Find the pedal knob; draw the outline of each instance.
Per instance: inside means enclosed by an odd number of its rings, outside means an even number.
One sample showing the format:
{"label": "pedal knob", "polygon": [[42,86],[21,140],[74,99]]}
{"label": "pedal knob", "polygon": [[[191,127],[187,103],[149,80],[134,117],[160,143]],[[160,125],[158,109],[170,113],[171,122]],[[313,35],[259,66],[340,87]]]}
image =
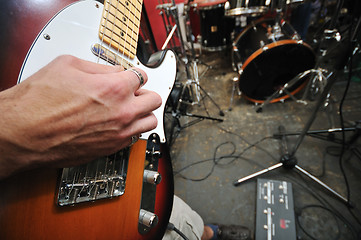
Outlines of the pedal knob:
{"label": "pedal knob", "polygon": [[158,223],[158,219],[157,215],[151,212],[147,211],[143,209],[141,209],[139,215],[139,223],[146,226],[147,227],[151,228],[155,227]]}
{"label": "pedal knob", "polygon": [[144,182],[150,183],[156,185],[160,183],[161,181],[161,176],[159,172],[148,170],[144,170],[143,179]]}

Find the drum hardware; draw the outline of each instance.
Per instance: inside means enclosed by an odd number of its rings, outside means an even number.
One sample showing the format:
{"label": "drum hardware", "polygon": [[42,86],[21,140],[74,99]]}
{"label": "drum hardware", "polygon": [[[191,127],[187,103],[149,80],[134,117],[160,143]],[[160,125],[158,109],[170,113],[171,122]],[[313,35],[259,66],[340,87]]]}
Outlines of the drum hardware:
{"label": "drum hardware", "polygon": [[[270,103],[274,103],[278,98],[282,103],[285,99],[281,97],[285,94],[290,98],[296,102],[306,105],[308,104],[304,97],[297,99],[294,95],[289,89],[290,89],[297,83],[310,75],[314,78],[308,83],[313,85],[311,88],[318,92],[322,92],[326,83],[328,78],[330,77],[332,73],[330,73],[326,76],[323,74],[328,73],[327,70],[320,68],[314,69],[307,70],[299,74],[284,85],[280,89],[276,91],[263,102],[259,105],[256,105],[255,109],[257,113],[262,112],[264,106]],[[325,102],[325,107],[327,107],[329,100],[330,95],[328,93],[327,99]],[[315,95],[315,92],[312,94]]]}
{"label": "drum hardware", "polygon": [[225,4],[224,9],[225,7],[225,16],[231,17],[238,16],[258,16],[267,12],[268,12],[271,4],[271,0],[228,0]]}
{"label": "drum hardware", "polygon": [[[303,77],[297,81],[293,80],[292,84],[287,83],[300,74],[314,67],[316,62],[315,55],[312,49],[309,45],[302,41],[297,33],[290,24],[282,19],[278,20],[273,18],[267,19],[259,19],[250,23],[234,40],[232,51],[232,64],[233,68],[238,74],[238,79],[237,83],[243,97],[248,100],[257,104],[280,101],[290,97],[305,87],[305,78]],[[284,94],[273,100],[269,100],[269,96],[278,96],[275,92]],[[231,100],[233,102],[234,91],[233,89]]]}
{"label": "drum hardware", "polygon": [[305,0],[278,0],[280,1],[274,0],[229,0],[224,4],[225,12],[225,16],[231,17],[240,16],[246,16],[257,17],[275,9],[284,9],[295,4],[301,3]]}
{"label": "drum hardware", "polygon": [[[200,80],[206,72],[213,67],[203,62],[200,58],[196,56],[194,44],[195,37],[193,35],[192,31],[190,15],[190,11],[192,6],[196,6],[198,4],[193,4],[194,0],[189,0],[185,6],[184,9],[185,9],[183,14],[184,18],[185,26],[185,36],[187,40],[187,43],[189,43],[188,49],[190,49],[191,53],[191,59],[195,62],[200,64],[206,67],[206,68],[202,73],[199,78]],[[195,63],[194,66],[193,71],[197,76],[196,78],[198,78],[198,72],[197,66]],[[201,42],[202,37],[199,34],[197,37],[197,42]],[[202,53],[202,47],[199,48],[200,54],[201,55]],[[196,98],[199,99],[199,96]]]}
{"label": "drum hardware", "polygon": [[167,46],[175,31],[177,27],[177,25],[174,25],[168,36],[165,41],[161,49],[162,50],[164,50]]}
{"label": "drum hardware", "polygon": [[[295,155],[305,136],[313,132],[320,133],[326,131],[310,131],[310,128],[316,117],[318,111],[328,97],[332,86],[336,81],[338,76],[343,70],[352,55],[359,37],[361,22],[361,17],[358,15],[358,20],[355,28],[348,42],[341,46],[342,51],[338,60],[331,69],[333,69],[327,77],[327,80],[323,90],[315,104],[312,113],[301,132],[296,134],[299,136],[290,152],[287,140],[287,136],[294,135],[286,132],[284,126],[279,126],[279,129],[278,133],[274,134],[274,138],[279,139],[280,143],[281,153],[280,162],[262,170],[239,179],[234,182],[234,186],[237,186],[246,181],[259,176],[275,169],[282,167],[286,169],[294,169],[294,168],[317,183],[344,203],[349,207],[353,207],[352,203],[351,203],[348,195],[347,199],[320,180],[299,166]],[[356,133],[346,145],[348,149],[351,143],[351,146],[360,135],[360,125]],[[338,7],[336,10],[337,14],[341,8],[340,0],[338,0]],[[330,29],[333,29],[335,21],[331,21]],[[324,37],[321,41],[321,46],[325,41]],[[322,54],[316,66],[319,66]],[[342,127],[340,131],[344,132],[346,129]],[[349,31],[353,30],[350,26]],[[336,19],[337,15],[336,13],[334,17]]]}
{"label": "drum hardware", "polygon": [[[317,94],[323,91],[328,79],[332,73],[330,73],[325,69],[320,66],[323,60],[323,59],[330,50],[326,43],[335,40],[340,43],[341,39],[340,33],[335,29],[325,29],[323,35],[323,42],[322,46],[318,50],[318,62],[316,63],[314,68],[305,71],[299,74],[279,89],[278,89],[263,102],[259,105],[256,106],[256,112],[261,112],[264,106],[270,103],[278,102],[274,99],[280,99],[280,101],[284,101],[285,99],[281,97],[284,92],[287,96],[299,103],[308,104],[307,99],[311,100],[311,101],[315,100]],[[293,93],[289,91],[290,88],[307,76],[309,80],[308,82],[303,95],[301,99],[296,99]],[[332,97],[328,94],[325,101],[324,106],[325,108],[329,107],[330,98]],[[278,9],[283,8],[279,6]]]}
{"label": "drum hardware", "polygon": [[[323,92],[328,80],[332,73],[321,67],[316,66],[320,66],[324,58],[326,57],[329,50],[324,43],[323,46],[319,48],[319,61],[314,69],[310,69],[298,75],[287,83],[280,89],[276,91],[263,102],[260,105],[256,106],[256,112],[261,112],[264,106],[270,103],[277,102],[273,99],[279,98],[284,92],[292,99],[299,103],[308,104],[307,99],[313,101],[319,93]],[[302,97],[301,99],[296,99],[294,95],[287,90],[299,81],[308,76],[310,77]],[[341,34],[335,29],[325,29],[323,43],[335,40],[340,43],[341,39]],[[329,104],[331,96],[329,92],[324,103],[324,107],[327,108],[331,106]]]}
{"label": "drum hardware", "polygon": [[237,86],[238,84],[239,79],[238,77],[234,77],[232,80],[233,84],[232,85],[232,90],[230,102],[230,105],[228,109],[230,111],[232,111],[232,109],[234,98],[235,93],[237,92],[238,97],[239,96],[241,95],[241,91],[239,90]]}
{"label": "drum hardware", "polygon": [[[171,133],[168,140],[171,145],[174,140],[174,134],[178,134],[183,129],[193,125],[203,120],[213,120],[221,122],[224,119],[194,114],[187,112],[187,108],[186,105],[197,105],[201,106],[201,102],[207,97],[219,111],[220,117],[225,115],[219,106],[201,86],[199,80],[198,62],[195,56],[195,53],[191,36],[187,36],[187,39],[190,40],[191,48],[191,54],[190,58],[185,50],[185,44],[180,26],[180,23],[178,15],[178,9],[174,0],[172,2],[165,5],[163,3],[161,10],[170,13],[166,16],[170,18],[168,22],[174,21],[175,23],[168,35],[168,36],[163,46],[165,47],[172,37],[174,32],[176,31],[181,44],[181,53],[180,62],[184,64],[187,79],[184,85],[179,86],[179,82],[176,81],[177,86],[176,91],[180,94],[172,101],[171,110],[173,120],[171,124]],[[182,126],[179,119],[182,116],[192,117],[196,119]],[[201,76],[209,69],[207,67]],[[176,127],[176,133],[173,132]],[[178,91],[180,87],[181,91]],[[186,31],[187,33],[191,31]]]}
{"label": "drum hardware", "polygon": [[[315,57],[312,48],[303,42],[298,34],[289,23],[282,19],[284,9],[293,1],[285,0],[277,1],[265,1],[261,3],[266,5],[265,10],[269,8],[276,11],[276,17],[269,19],[260,19],[252,22],[238,35],[233,44],[232,53],[232,69],[238,73],[238,77],[237,81],[233,81],[233,85],[230,104],[231,110],[235,91],[234,85],[237,82],[244,97],[257,105],[262,103],[261,107],[270,102],[282,101],[286,98],[294,98],[293,95],[304,87],[302,80],[304,80],[301,73],[313,67],[315,63]],[[254,4],[249,6],[253,11],[252,13],[261,14],[263,8],[259,8],[260,2],[250,1],[246,4]],[[291,85],[287,81],[295,77],[299,81],[293,80]],[[275,101],[267,96],[277,97]],[[248,84],[249,79],[252,83]],[[280,62],[279,64],[273,62]],[[297,101],[302,102],[302,100]]]}
{"label": "drum hardware", "polygon": [[[163,0],[161,4],[158,0],[158,4],[159,3],[155,8],[160,10],[160,14],[162,18],[163,24],[165,28],[167,36],[169,36],[171,32],[172,27],[170,26],[172,25],[171,20],[171,16],[175,10],[176,6],[172,6],[174,5],[171,3],[165,3]],[[176,45],[174,38],[171,38],[172,42],[171,46],[175,49]]]}

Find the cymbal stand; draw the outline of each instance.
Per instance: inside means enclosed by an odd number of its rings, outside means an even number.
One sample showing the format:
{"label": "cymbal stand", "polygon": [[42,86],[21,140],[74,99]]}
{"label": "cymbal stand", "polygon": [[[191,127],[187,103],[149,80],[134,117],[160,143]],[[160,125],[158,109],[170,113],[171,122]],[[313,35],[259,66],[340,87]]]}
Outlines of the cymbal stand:
{"label": "cymbal stand", "polygon": [[[171,34],[172,24],[172,17],[171,17],[176,8],[176,6],[173,6],[173,4],[169,2],[166,2],[163,0],[160,3],[160,0],[158,0],[158,4],[156,7],[156,9],[160,10],[160,14],[162,18],[163,23],[166,31],[167,36],[173,35]],[[171,47],[174,48],[176,47],[176,43],[174,38],[171,38]],[[180,50],[183,52],[183,49]]]}
{"label": "cymbal stand", "polygon": [[[208,70],[212,68],[212,66],[205,63],[199,58],[196,55],[194,44],[194,39],[191,26],[190,16],[191,6],[192,8],[191,3],[194,0],[189,0],[185,6],[184,7],[184,14],[183,12],[184,20],[185,32],[185,36],[187,40],[186,42],[190,44],[190,48],[188,45],[188,47],[191,51],[192,60],[205,66],[206,68],[202,73],[200,77],[201,78]],[[202,47],[199,48],[200,54],[201,55],[202,53]]]}
{"label": "cymbal stand", "polygon": [[[195,58],[194,50],[192,47],[192,54],[190,60],[185,50],[185,45],[180,26],[180,23],[178,15],[178,9],[176,5],[174,0],[171,1],[173,2],[169,3],[163,4],[161,9],[166,9],[166,12],[169,13],[167,16],[172,19],[175,23],[177,27],[177,33],[179,40],[181,48],[181,55],[182,53],[181,61],[184,65],[187,79],[181,90],[180,97],[176,106],[172,106],[172,115],[176,123],[177,127],[177,132],[183,129],[201,121],[206,119],[209,120],[215,120],[220,122],[224,119],[214,117],[188,113],[189,112],[180,111],[180,104],[195,105],[201,105],[201,101],[203,101],[207,97],[214,105],[219,111],[219,116],[224,116],[224,114],[220,107],[202,87],[199,81],[198,69],[197,62]],[[196,119],[183,126],[181,124],[179,120],[180,116],[185,116],[192,117],[196,118]],[[192,98],[190,101],[183,99],[186,91],[190,92]],[[171,132],[173,133],[175,126],[172,122]],[[193,46],[193,42],[191,37],[188,38],[191,42],[191,46]],[[169,23],[172,20],[168,20]]]}
{"label": "cymbal stand", "polygon": [[[299,135],[293,148],[290,152],[287,142],[287,135],[283,126],[279,126],[279,131],[277,135],[280,140],[281,148],[280,146],[281,154],[280,162],[262,170],[254,173],[245,177],[239,179],[234,182],[234,186],[237,186],[244,182],[253,178],[261,175],[278,168],[283,167],[286,169],[295,169],[308,177],[323,187],[348,206],[352,208],[352,205],[347,198],[344,197],[317,178],[299,166],[295,155],[304,138],[308,132],[316,116],[318,111],[328,96],[330,90],[337,78],[338,73],[342,71],[348,59],[352,53],[353,48],[352,44],[355,44],[355,40],[360,27],[361,17],[359,17],[358,22],[351,39],[350,40],[350,44],[346,44],[344,47],[343,52],[334,67],[335,71],[328,78],[328,80],[319,98],[316,102],[316,104],[310,117],[306,123],[305,126]],[[352,140],[360,135],[359,131]],[[338,12],[341,9],[337,9]]]}

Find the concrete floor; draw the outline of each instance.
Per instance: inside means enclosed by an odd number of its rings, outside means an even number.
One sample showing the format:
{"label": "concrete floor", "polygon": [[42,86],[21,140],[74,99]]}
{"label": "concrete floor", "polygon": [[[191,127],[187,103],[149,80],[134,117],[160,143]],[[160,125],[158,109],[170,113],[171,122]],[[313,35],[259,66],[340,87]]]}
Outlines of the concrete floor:
{"label": "concrete floor", "polygon": [[[177,129],[179,134],[173,134],[173,142],[170,149],[175,181],[175,194],[179,196],[201,215],[205,223],[234,224],[244,225],[251,229],[253,235],[255,231],[256,215],[256,179],[252,179],[236,187],[232,183],[236,180],[280,162],[280,141],[272,137],[277,132],[280,125],[284,126],[287,132],[301,131],[312,114],[316,101],[307,101],[307,105],[288,99],[284,103],[278,102],[266,105],[260,114],[255,111],[256,105],[236,94],[231,112],[229,109],[232,90],[232,79],[238,75],[232,69],[230,51],[212,52],[204,52],[200,54],[198,68],[201,77],[200,85],[219,106],[225,114],[220,117],[218,108],[206,97],[197,105],[187,107],[188,113],[221,118],[223,122],[206,119],[188,127]],[[361,190],[359,186],[361,178],[361,159],[347,150],[342,161],[350,188],[350,196],[355,207],[350,211],[342,201],[316,183],[294,169],[288,170],[282,167],[260,176],[262,178],[292,182],[294,198],[295,213],[298,220],[296,226],[298,239],[360,239],[361,227],[350,212],[361,219]],[[295,154],[299,166],[311,173],[343,196],[348,197],[345,181],[340,169],[339,160],[340,144],[306,136]],[[310,130],[324,130],[333,127],[340,127],[339,107],[346,85],[345,76],[341,74],[331,91],[331,102],[328,108],[320,108]],[[354,127],[354,123],[361,120],[361,85],[359,81],[352,81],[343,106],[343,115],[345,126]],[[166,114],[165,121],[168,139],[171,134],[171,122],[175,119],[173,114]],[[181,126],[185,126],[198,118],[179,115]],[[185,83],[184,67],[179,64],[179,71],[177,75],[177,82]],[[293,135],[287,139],[291,150],[298,137]],[[354,131],[346,132],[346,140],[353,135]],[[294,96],[301,98],[304,90]],[[343,135],[336,132],[335,137],[339,139]],[[360,151],[360,139],[355,147]],[[206,67],[205,63],[211,67],[205,73]]]}

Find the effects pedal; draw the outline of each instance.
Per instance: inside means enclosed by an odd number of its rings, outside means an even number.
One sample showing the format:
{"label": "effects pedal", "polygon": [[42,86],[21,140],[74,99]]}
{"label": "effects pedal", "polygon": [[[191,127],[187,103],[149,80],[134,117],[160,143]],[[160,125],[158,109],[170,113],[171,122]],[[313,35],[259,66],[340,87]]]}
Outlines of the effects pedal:
{"label": "effects pedal", "polygon": [[257,179],[256,225],[255,238],[257,240],[296,240],[296,231],[293,199],[292,184],[288,182],[284,181]]}

